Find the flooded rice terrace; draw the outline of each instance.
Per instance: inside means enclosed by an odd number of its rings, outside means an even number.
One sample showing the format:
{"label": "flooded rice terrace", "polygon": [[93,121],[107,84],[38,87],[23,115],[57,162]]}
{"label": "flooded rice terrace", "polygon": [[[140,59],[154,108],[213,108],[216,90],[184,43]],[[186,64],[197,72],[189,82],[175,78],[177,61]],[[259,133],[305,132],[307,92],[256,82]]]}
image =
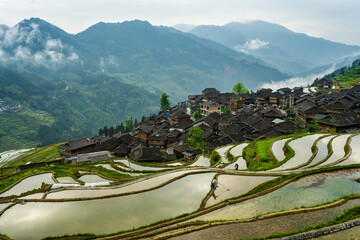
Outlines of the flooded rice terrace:
{"label": "flooded rice terrace", "polygon": [[[206,195],[210,189],[210,182],[216,173],[201,173],[187,176],[158,189],[152,191],[120,197],[99,200],[95,200],[72,202],[49,202],[27,203],[23,205],[18,204],[6,211],[0,218],[0,232],[6,234],[12,238],[17,239],[39,239],[48,236],[91,232],[89,233],[102,234],[116,232],[122,230],[135,228],[161,220],[177,216],[184,213],[192,212],[198,209],[202,200]],[[21,225],[21,231],[18,230]]]}
{"label": "flooded rice terrace", "polygon": [[360,171],[354,170],[346,171],[318,174],[302,178],[268,194],[239,203],[227,206],[204,215],[197,218],[194,220],[219,220],[242,219],[249,218],[268,213],[297,208],[304,206],[304,207],[308,207],[336,200],[345,195],[349,195],[353,193],[360,193],[360,183],[356,182],[356,179],[360,177]]}
{"label": "flooded rice terrace", "polygon": [[0,197],[4,197],[14,195],[19,195],[22,193],[36,189],[41,187],[43,181],[44,182],[49,184],[53,184],[55,182],[52,178],[52,173],[44,173],[46,174],[41,174],[29,177],[23,180],[8,190],[1,194],[0,193]]}

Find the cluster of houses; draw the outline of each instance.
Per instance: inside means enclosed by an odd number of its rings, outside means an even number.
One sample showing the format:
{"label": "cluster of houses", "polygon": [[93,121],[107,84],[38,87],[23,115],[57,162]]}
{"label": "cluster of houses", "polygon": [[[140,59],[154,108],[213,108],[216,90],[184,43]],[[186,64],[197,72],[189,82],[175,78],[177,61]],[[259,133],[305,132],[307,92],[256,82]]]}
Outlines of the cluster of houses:
{"label": "cluster of houses", "polygon": [[[317,122],[321,131],[334,131],[338,132],[351,131],[357,131],[360,127],[360,85],[351,89],[328,92],[329,91],[320,91],[312,93],[304,93],[302,88],[283,88],[274,92],[270,89],[261,89],[254,93],[243,94],[221,93],[214,88],[208,88],[203,90],[201,95],[189,95],[187,103],[165,109],[158,114],[152,114],[143,122],[136,126],[134,130],[128,133],[118,133],[111,137],[102,135],[71,141],[59,147],[61,155],[76,162],[85,161],[96,161],[108,158],[110,151],[114,156],[128,157],[136,161],[169,161],[179,159],[190,160],[203,151],[209,151],[223,145],[289,134],[309,124]],[[187,139],[192,135],[189,129],[196,126],[204,131],[203,139],[206,144],[205,149],[193,149],[186,144]],[[200,108],[202,118],[196,121],[192,116]],[[229,109],[226,115],[224,109]],[[296,121],[286,120],[290,118]]]}
{"label": "cluster of houses", "polygon": [[13,112],[17,112],[17,111],[22,109],[24,107],[21,105],[16,103],[16,102],[9,100],[0,98],[0,114],[3,114]]}

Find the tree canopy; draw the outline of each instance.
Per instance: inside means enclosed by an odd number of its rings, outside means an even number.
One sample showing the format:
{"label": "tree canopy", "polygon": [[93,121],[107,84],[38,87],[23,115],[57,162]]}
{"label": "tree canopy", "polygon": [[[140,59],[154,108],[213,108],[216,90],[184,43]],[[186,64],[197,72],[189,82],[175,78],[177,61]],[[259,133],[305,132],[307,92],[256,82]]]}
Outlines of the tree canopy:
{"label": "tree canopy", "polygon": [[245,87],[243,83],[239,82],[237,83],[233,86],[232,93],[238,94],[242,94],[249,93],[249,90],[246,88]]}
{"label": "tree canopy", "polygon": [[202,148],[206,145],[203,139],[204,132],[200,127],[196,126],[189,129],[189,130],[192,134],[192,136],[188,138],[187,139],[187,143],[190,147],[195,148]]}
{"label": "tree canopy", "polygon": [[163,93],[160,100],[160,107],[162,111],[164,109],[170,107],[169,95],[165,93]]}

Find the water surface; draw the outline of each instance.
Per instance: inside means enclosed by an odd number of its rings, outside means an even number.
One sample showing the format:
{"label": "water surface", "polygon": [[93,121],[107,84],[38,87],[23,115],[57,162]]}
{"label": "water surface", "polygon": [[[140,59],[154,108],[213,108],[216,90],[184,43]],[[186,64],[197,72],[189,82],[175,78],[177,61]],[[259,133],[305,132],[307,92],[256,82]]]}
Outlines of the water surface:
{"label": "water surface", "polygon": [[272,151],[277,160],[280,161],[284,160],[285,156],[286,157],[284,152],[283,149],[284,146],[286,141],[287,141],[291,138],[287,138],[285,139],[278,140],[274,142],[273,141],[272,147]]}
{"label": "water surface", "polygon": [[328,154],[328,150],[327,145],[330,140],[336,136],[328,136],[323,138],[318,141],[316,147],[317,145],[318,151],[316,155],[313,159],[310,164],[303,167],[304,168],[313,167],[311,166],[315,165],[321,161],[325,159],[325,158]]}
{"label": "water surface", "polygon": [[86,174],[88,175],[84,175],[79,178],[79,180],[80,180],[86,183],[96,183],[105,182],[109,182],[109,180],[103,178],[97,175],[93,174]]}
{"label": "water surface", "polygon": [[14,195],[19,195],[22,193],[36,189],[40,188],[43,182],[50,184],[53,184],[54,182],[52,178],[52,173],[44,173],[46,174],[41,174],[29,177],[23,180],[14,186],[10,189],[0,195],[0,197],[2,197]]}
{"label": "water surface", "polygon": [[333,152],[331,156],[324,162],[317,166],[319,166],[319,167],[334,163],[335,162],[341,158],[344,157],[345,153],[345,152],[344,148],[348,138],[351,135],[349,134],[345,134],[337,137],[332,141],[332,148]]}
{"label": "water surface", "polygon": [[78,182],[71,177],[57,177],[56,179],[59,183],[64,184],[78,183],[80,182]]}
{"label": "water surface", "polygon": [[210,158],[205,157],[202,155],[196,160],[197,161],[190,165],[191,166],[200,166],[211,167],[209,166],[211,165]]}
{"label": "water surface", "polygon": [[295,154],[295,155],[286,162],[279,167],[272,170],[283,170],[295,168],[300,165],[305,163],[309,160],[312,155],[311,147],[316,139],[323,135],[324,134],[314,134],[312,135],[308,135],[294,140],[290,142],[289,141],[289,146],[294,150]]}
{"label": "water surface", "polygon": [[114,160],[114,162],[120,162],[122,163],[129,168],[136,170],[142,171],[146,170],[150,171],[163,170],[168,168],[151,167],[135,164],[125,159],[117,159],[119,160]]}
{"label": "water surface", "polygon": [[[163,219],[174,217],[181,214],[194,211],[198,209],[202,200],[210,189],[210,182],[216,173],[206,173],[187,176],[159,189],[147,192],[126,196],[107,199],[75,202],[33,203],[19,204],[11,208],[0,217],[0,232],[6,234],[14,239],[28,239],[26,240],[39,239],[51,235],[59,235],[81,233],[86,233],[105,234],[138,227]],[[21,225],[21,231],[18,230]]]}
{"label": "water surface", "polygon": [[77,190],[66,190],[52,193],[48,194],[46,198],[49,199],[75,198],[97,197],[106,196],[131,192],[136,191],[140,191],[146,189],[152,188],[164,183],[172,179],[191,172],[198,172],[203,170],[188,170],[186,171],[179,171],[171,173],[164,173],[160,175],[152,177],[146,177],[143,179],[138,180],[128,184],[128,185],[116,187],[111,187],[103,189],[89,190],[75,189]]}
{"label": "water surface", "polygon": [[248,192],[260,184],[265,182],[276,178],[277,177],[265,176],[251,176],[229,175],[218,175],[218,186],[215,191],[213,195],[208,199],[206,206],[209,206],[217,203],[229,198],[239,196]]}
{"label": "water surface", "polygon": [[275,191],[265,195],[239,203],[231,205],[225,207],[199,217],[196,219],[207,220],[230,219],[241,219],[253,217],[262,214],[292,209],[303,206],[308,207],[336,200],[342,196],[354,193],[360,194],[360,184],[354,180],[360,177],[360,171],[355,170],[347,171],[319,174],[302,178],[296,182],[291,183]]}
{"label": "water surface", "polygon": [[351,149],[352,151],[350,156],[349,157],[349,158],[338,164],[336,165],[344,165],[359,164],[360,162],[360,135],[355,135],[357,136],[352,137],[350,144]]}

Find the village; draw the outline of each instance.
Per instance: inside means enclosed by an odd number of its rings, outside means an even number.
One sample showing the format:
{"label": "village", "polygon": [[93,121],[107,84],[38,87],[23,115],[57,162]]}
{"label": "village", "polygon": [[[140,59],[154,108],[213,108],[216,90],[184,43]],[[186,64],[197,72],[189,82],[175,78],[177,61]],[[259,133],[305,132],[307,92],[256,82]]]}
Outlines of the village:
{"label": "village", "polygon": [[[88,162],[95,162],[107,159],[113,155],[117,157],[126,157],[138,162],[165,162],[178,160],[189,161],[194,160],[196,156],[204,152],[209,153],[216,148],[230,144],[290,134],[299,131],[349,133],[359,131],[360,127],[360,84],[348,89],[341,89],[337,86],[332,86],[331,81],[325,78],[316,79],[312,87],[304,91],[303,87],[289,88],[282,88],[275,91],[268,89],[260,89],[253,93],[240,94],[230,93],[221,93],[214,88],[205,88],[200,95],[189,95],[188,100],[173,107],[163,109],[159,114],[152,114],[144,121],[135,126],[134,130],[128,133],[117,133],[112,136],[99,135],[89,138],[84,138],[71,141],[59,146],[60,157],[71,163]],[[187,140],[192,137],[194,128],[199,129],[203,143],[200,147],[191,146]],[[197,120],[193,117],[196,112],[200,112],[201,116]]]}

